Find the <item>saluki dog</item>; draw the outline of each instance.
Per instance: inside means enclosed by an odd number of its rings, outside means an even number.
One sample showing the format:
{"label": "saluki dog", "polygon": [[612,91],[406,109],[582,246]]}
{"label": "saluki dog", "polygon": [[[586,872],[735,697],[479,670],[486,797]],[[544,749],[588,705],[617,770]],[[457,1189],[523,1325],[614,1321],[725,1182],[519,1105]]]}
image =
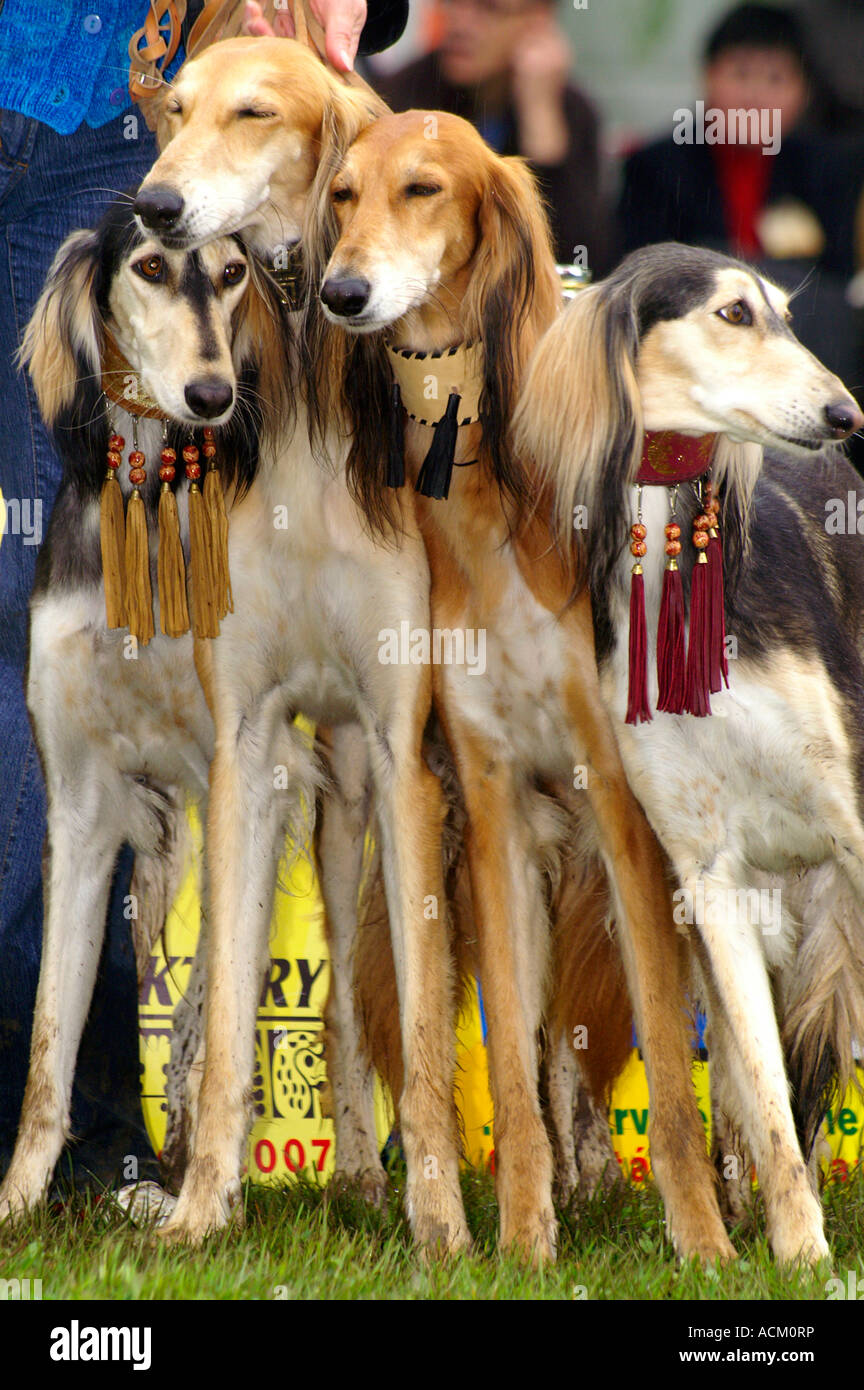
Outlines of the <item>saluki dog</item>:
{"label": "saluki dog", "polygon": [[[24,338],[21,358],[29,364],[40,406],[64,462],[64,477],[39,560],[31,608],[27,697],[45,774],[48,809],[44,937],[27,1087],[16,1149],[0,1195],[0,1217],[21,1213],[43,1197],[66,1135],[75,1061],[100,955],[111,876],[120,846],[128,840],[137,854],[133,893],[141,912],[133,921],[137,955],[148,951],[170,905],[184,864],[186,800],[205,804],[214,730],[195,668],[192,636],[163,634],[155,540],[161,492],[158,458],[166,445],[178,459],[204,426],[213,431],[224,486],[244,490],[257,469],[262,397],[279,409],[288,362],[279,325],[280,298],[266,280],[252,280],[248,257],[235,237],[219,239],[196,252],[167,251],[137,228],[130,200],[115,202],[97,230],[72,233],[58,252]],[[124,627],[108,629],[100,538],[100,492],[111,452],[120,490],[128,500],[133,489],[125,464],[136,449],[144,457],[146,478],[140,486],[151,542],[148,568],[154,596],[155,636],[139,644]],[[189,555],[189,487],[181,465],[169,490],[175,501],[182,544]],[[190,988],[192,998],[203,987],[199,964]]]}
{"label": "saluki dog", "polygon": [[[382,117],[360,134],[331,183],[322,222],[335,215],[340,236],[322,278],[321,297],[331,319],[347,328],[345,387],[352,409],[354,444],[350,464],[360,489],[372,494],[401,481],[403,426],[406,478],[419,488],[418,509],[432,574],[432,632],[485,638],[485,676],[452,659],[433,664],[436,707],[454,756],[467,810],[466,839],[480,974],[487,1011],[501,1240],[540,1260],[554,1255],[556,1236],[552,1199],[552,1156],[538,1097],[538,1037],[546,1010],[551,947],[537,829],[532,813],[537,788],[555,790],[565,802],[587,801],[584,854],[605,866],[652,1092],[652,1156],[672,1241],[680,1254],[728,1258],[733,1252],[722,1224],[691,1082],[672,908],[660,849],[628,784],[598,682],[590,601],[585,590],[570,603],[576,577],[568,548],[561,553],[540,513],[522,455],[509,444],[510,418],[532,348],[560,311],[560,292],[539,197],[523,163],[495,155],[468,123],[438,111]],[[602,1030],[587,1043],[603,1048]]]}
{"label": "saluki dog", "polygon": [[[348,974],[339,961],[353,940],[363,853],[364,768],[371,770],[398,982],[405,1064],[400,1109],[408,1172],[406,1205],[414,1237],[423,1245],[455,1251],[469,1242],[459,1185],[457,1124],[453,1092],[452,975],[447,940],[435,906],[443,903],[440,849],[442,810],[440,785],[421,758],[422,735],[431,703],[431,670],[415,664],[388,665],[380,659],[379,627],[429,627],[429,571],[409,496],[388,501],[349,484],[344,463],[351,443],[333,391],[325,409],[306,386],[298,392],[296,427],[275,437],[276,461],[231,511],[230,553],[234,611],[203,655],[216,732],[205,843],[210,875],[206,1057],[190,1161],[176,1210],[162,1232],[168,1239],[198,1239],[239,1214],[239,1175],[248,1122],[254,1023],[286,805],[295,824],[330,782],[317,755],[289,722],[298,709],[329,728],[332,744],[331,823],[351,839],[321,872],[337,978]],[[382,108],[376,99],[343,86],[297,43],[256,39],[221,42],[186,66],[163,100],[158,127],[165,149],[138,192],[137,214],[167,245],[187,247],[237,226],[274,265],[304,230],[304,213],[353,135]],[[299,346],[325,375],[329,356],[310,347],[314,330],[307,318]],[[372,1132],[369,1163],[378,1165]],[[340,1030],[347,1045],[353,1024]]]}
{"label": "saluki dog", "polygon": [[[805,1169],[830,1088],[854,1074],[854,1039],[864,1036],[864,823],[862,819],[862,628],[864,574],[859,535],[846,519],[845,500],[856,495],[858,477],[830,441],[844,439],[864,421],[843,384],[798,343],[790,328],[787,295],[749,268],[714,253],[668,244],[635,251],[606,281],[583,292],[544,337],[532,362],[515,421],[516,446],[534,459],[556,496],[559,542],[574,549],[573,508],[586,508],[587,529],[575,538],[586,553],[603,694],[611,710],[629,779],[678,876],[677,913],[701,965],[715,1098],[755,1159],[773,1252],[780,1261],[817,1261],[828,1253],[819,1202]],[[699,561],[718,516],[727,561],[726,612],[728,690],[718,673],[698,714],[680,712],[680,691],[659,695],[654,656],[666,556],[679,552],[689,606],[688,685],[694,648],[699,662]],[[635,480],[655,455],[647,444],[669,430],[681,460],[701,452],[700,472],[710,463],[713,495],[682,483],[672,520],[666,486],[642,486],[640,518]],[[647,686],[633,707],[632,559],[627,544],[630,523],[645,607]]]}

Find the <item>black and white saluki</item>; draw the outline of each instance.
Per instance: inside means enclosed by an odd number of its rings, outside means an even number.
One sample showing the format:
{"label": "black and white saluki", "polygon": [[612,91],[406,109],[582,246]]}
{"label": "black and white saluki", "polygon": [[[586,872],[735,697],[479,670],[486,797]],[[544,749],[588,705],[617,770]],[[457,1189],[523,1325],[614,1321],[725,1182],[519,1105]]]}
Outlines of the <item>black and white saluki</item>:
{"label": "black and white saluki", "polygon": [[[167,636],[161,632],[157,554],[160,452],[168,445],[179,458],[173,486],[185,558],[189,559],[188,484],[181,460],[183,446],[202,445],[201,427],[213,428],[222,479],[230,490],[248,488],[257,469],[263,392],[272,397],[286,376],[279,298],[265,279],[253,278],[248,257],[237,238],[223,238],[193,253],[167,252],[138,230],[129,199],[114,203],[97,230],[74,232],[59,249],[21,347],[64,464],[64,476],[39,560],[31,608],[27,697],[44,770],[48,807],[44,937],[28,1081],[16,1150],[0,1194],[0,1217],[23,1211],[43,1196],[68,1131],[70,1095],[78,1046],[89,1007],[101,948],[109,886],[118,851],[125,840],[136,850],[134,896],[141,911],[133,925],[138,963],[161,928],[184,866],[187,799],[205,805],[214,729],[193,659],[193,635]],[[144,457],[146,478],[139,490],[147,515],[155,636],[141,644],[124,629],[107,627],[100,531],[100,500],[112,434],[121,436],[115,476],[126,500],[132,495],[127,458],[136,448]],[[194,970],[186,1008],[203,991],[203,957]],[[169,1106],[183,1103],[174,1083],[184,1078],[169,1074]],[[181,1138],[169,1116],[169,1137]]]}
{"label": "black and white saluki", "polygon": [[[708,1009],[715,1099],[752,1154],[765,1198],[769,1237],[778,1260],[816,1262],[827,1254],[820,1204],[805,1170],[829,1089],[854,1074],[854,1039],[864,1036],[864,559],[858,533],[832,534],[826,522],[860,480],[831,441],[844,439],[864,421],[846,389],[799,344],[790,329],[786,295],[746,266],[713,253],[666,243],[635,252],[605,281],[581,293],[540,343],[521,401],[515,430],[556,490],[560,533],[573,546],[575,514],[589,527],[586,550],[604,695],[613,710],[627,775],[678,875],[682,930],[689,931]],[[685,596],[695,568],[689,527],[705,535],[706,496],[682,484],[673,523],[667,487],[643,486],[633,552],[644,574],[648,686],[643,722],[627,723],[632,559],[626,541],[637,514],[636,476],[647,464],[647,432],[673,431],[672,462],[714,442],[711,468],[726,556],[727,687],[711,697],[711,717],[658,711],[655,645],[666,552],[673,557],[680,523]]]}

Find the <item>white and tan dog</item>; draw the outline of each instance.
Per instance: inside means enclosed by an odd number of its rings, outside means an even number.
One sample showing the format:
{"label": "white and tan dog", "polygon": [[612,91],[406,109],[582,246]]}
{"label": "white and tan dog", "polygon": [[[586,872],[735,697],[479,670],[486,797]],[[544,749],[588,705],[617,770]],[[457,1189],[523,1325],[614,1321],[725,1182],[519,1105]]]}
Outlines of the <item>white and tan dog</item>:
{"label": "white and tan dog", "polygon": [[[407,1209],[415,1238],[425,1245],[457,1250],[469,1242],[458,1181],[458,1142],[453,1094],[452,978],[447,943],[436,905],[444,903],[440,858],[441,800],[439,784],[421,758],[421,739],[432,699],[429,667],[381,661],[377,636],[382,627],[429,627],[429,570],[409,499],[394,503],[391,530],[383,502],[352,492],[346,480],[349,434],[335,412],[340,382],[326,379],[328,356],[320,355],[298,396],[296,429],[279,431],[271,440],[276,460],[232,511],[230,560],[235,608],[206,657],[216,731],[206,848],[211,872],[206,1057],[192,1157],[175,1215],[164,1230],[170,1239],[197,1239],[238,1214],[239,1176],[248,1121],[255,1009],[264,960],[285,806],[311,808],[322,788],[331,792],[322,835],[322,887],[328,911],[336,992],[330,1026],[337,1056],[328,1058],[335,1078],[352,1070],[355,1027],[348,958],[355,928],[365,822],[371,798],[377,815],[398,979],[406,1078],[400,1108],[408,1169]],[[273,260],[302,231],[304,201],[315,205],[317,189],[354,133],[382,108],[375,98],[344,86],[299,45],[284,40],[233,40],[215,46],[186,66],[164,100],[158,129],[166,148],[140,190],[135,210],[168,246],[187,246],[241,224],[258,250]],[[355,1126],[338,1159],[340,1170],[381,1184],[374,1134]],[[289,722],[298,710],[332,729],[330,771]],[[297,354],[311,356],[308,319]]]}

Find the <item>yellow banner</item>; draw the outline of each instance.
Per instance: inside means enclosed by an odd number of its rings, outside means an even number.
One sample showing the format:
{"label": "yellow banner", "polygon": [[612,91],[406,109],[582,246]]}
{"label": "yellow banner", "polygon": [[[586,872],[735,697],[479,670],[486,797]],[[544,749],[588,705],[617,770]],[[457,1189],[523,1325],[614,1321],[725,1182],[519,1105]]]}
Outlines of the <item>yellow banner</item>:
{"label": "yellow banner", "polygon": [[[271,930],[269,970],[259,1003],[253,1088],[256,1115],[249,1142],[247,1162],[249,1177],[260,1182],[281,1182],[300,1174],[325,1182],[334,1163],[332,1122],[321,1115],[321,1095],[326,1079],[323,1051],[323,1009],[328,989],[329,963],[322,927],[323,907],[309,860],[300,859],[278,893]],[[145,1120],[153,1147],[159,1152],[165,1137],[164,1095],[173,1009],[186,986],[197,939],[199,912],[194,871],[190,869],[166,924],[164,939],[153,952],[141,988],[139,1012]],[[459,1020],[456,1095],[464,1126],[467,1160],[478,1167],[489,1163],[493,1150],[493,1117],[479,998],[475,986]],[[610,1108],[611,1141],[620,1166],[628,1178],[638,1183],[650,1176],[648,1087],[644,1067],[635,1050],[615,1087]],[[861,1162],[864,1151],[864,1107],[860,1093],[853,1088],[827,1113],[824,1128],[829,1154],[822,1166],[832,1179],[843,1182]],[[709,1064],[695,1059],[692,1072],[698,1103],[710,1140]],[[391,1127],[392,1109],[380,1087],[375,1100],[378,1135],[382,1148]]]}

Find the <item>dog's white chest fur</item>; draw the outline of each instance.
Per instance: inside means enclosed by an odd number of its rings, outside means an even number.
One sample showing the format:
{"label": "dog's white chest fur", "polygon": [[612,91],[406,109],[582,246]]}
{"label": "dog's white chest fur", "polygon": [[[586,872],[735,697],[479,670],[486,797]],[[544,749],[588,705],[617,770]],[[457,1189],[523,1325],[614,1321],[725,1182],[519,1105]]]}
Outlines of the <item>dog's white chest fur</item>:
{"label": "dog's white chest fur", "polygon": [[[364,528],[343,476],[322,467],[311,457],[302,422],[272,470],[231,512],[230,557],[235,612],[222,622],[227,641],[218,653],[220,669],[230,670],[233,689],[280,685],[288,708],[299,709],[316,720],[331,724],[354,720],[372,685],[389,677],[379,657],[379,630],[389,622],[395,625],[402,614],[428,610],[428,568],[419,538],[408,534],[398,547],[375,546]],[[334,458],[341,462],[339,442],[330,440]]]}
{"label": "dog's white chest fur", "polygon": [[[613,710],[628,777],[658,835],[678,868],[688,873],[710,868],[717,858],[747,866],[755,874],[793,873],[820,863],[833,853],[828,826],[843,795],[855,802],[851,757],[835,689],[821,664],[798,659],[788,647],[758,660],[729,660],[729,689],[711,696],[712,715],[706,718],[657,712],[656,638],[662,582],[662,555],[644,560],[648,646],[648,687],[653,721],[635,726],[624,724],[628,679],[628,589],[619,583],[611,613],[619,642],[601,674],[604,695]],[[648,489],[644,509],[650,536],[662,535],[666,491]],[[621,575],[629,586],[630,558],[622,563]]]}
{"label": "dog's white chest fur", "polygon": [[472,673],[468,665],[447,667],[444,678],[458,700],[458,708],[471,723],[495,740],[507,761],[553,778],[567,775],[571,737],[562,714],[561,684],[564,668],[564,635],[555,617],[536,600],[514,566],[508,566],[508,583],[493,614],[487,614],[481,630],[485,653],[485,673]]}

